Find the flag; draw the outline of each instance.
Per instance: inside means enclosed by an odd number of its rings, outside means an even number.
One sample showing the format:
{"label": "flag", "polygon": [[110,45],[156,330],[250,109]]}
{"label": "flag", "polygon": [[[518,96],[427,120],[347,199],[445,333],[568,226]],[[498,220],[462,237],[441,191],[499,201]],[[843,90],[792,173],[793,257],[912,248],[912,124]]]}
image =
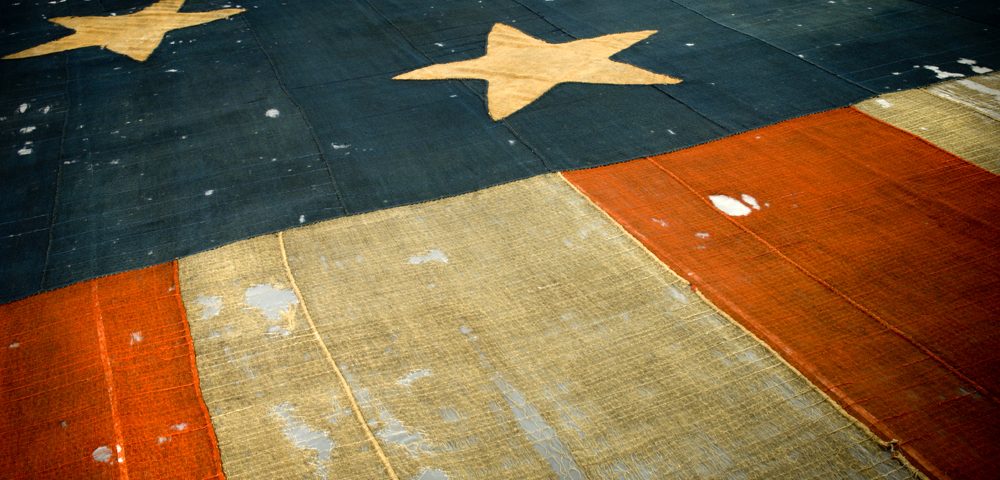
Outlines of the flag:
{"label": "flag", "polygon": [[736,477],[989,478],[1000,455],[998,243],[1000,145],[995,7],[965,2],[593,2],[564,0],[504,2],[161,2],[12,4],[1,7],[0,124],[3,128],[0,325],[3,431],[10,454],[0,466],[17,477],[158,478],[607,478]]}

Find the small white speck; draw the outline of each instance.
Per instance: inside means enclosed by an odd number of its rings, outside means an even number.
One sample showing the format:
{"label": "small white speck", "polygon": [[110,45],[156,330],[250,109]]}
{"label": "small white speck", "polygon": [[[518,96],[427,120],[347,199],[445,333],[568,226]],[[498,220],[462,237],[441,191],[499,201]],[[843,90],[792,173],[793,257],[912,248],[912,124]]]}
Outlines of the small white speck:
{"label": "small white speck", "polygon": [[141,342],[144,338],[141,332],[140,331],[136,331],[131,333],[130,345],[134,345]]}
{"label": "small white speck", "polygon": [[509,145],[515,145],[516,143],[516,141],[512,139],[509,139],[508,142]]}
{"label": "small white speck", "polygon": [[48,114],[51,109],[51,107],[50,106],[46,106],[41,110],[43,114]]}
{"label": "small white speck", "polygon": [[172,430],[179,431],[183,431],[187,429],[188,424],[184,422],[180,422],[170,427]]}
{"label": "small white speck", "polygon": [[695,43],[686,43],[685,45],[689,47],[695,46]]}
{"label": "small white speck", "polygon": [[10,343],[8,347],[10,349],[15,349],[19,348],[20,344],[20,343],[15,341],[15,342]]}
{"label": "small white speck", "polygon": [[351,145],[349,144],[343,144],[331,143],[331,147],[335,150],[345,149],[351,147]]}
{"label": "small white speck", "polygon": [[21,103],[17,109],[18,114],[19,113],[25,113],[29,107],[30,105],[26,103]]}
{"label": "small white speck", "polygon": [[27,126],[29,127],[24,127],[19,129],[20,134],[25,134],[33,132],[36,128],[35,126]]}
{"label": "small white speck", "polygon": [[443,43],[439,42],[435,42],[434,45],[438,47],[444,47],[445,45]]}
{"label": "small white speck", "polygon": [[305,215],[300,215],[299,219],[298,220],[300,224],[301,224],[305,223],[306,219]]}
{"label": "small white speck", "polygon": [[879,98],[875,100],[876,103],[883,108],[890,108],[892,107],[892,103],[887,100],[880,98]]}
{"label": "small white speck", "polygon": [[706,232],[699,232],[695,233],[695,235],[697,238],[706,239],[710,237],[710,234]]}
{"label": "small white speck", "polygon": [[175,73],[179,71],[175,69],[174,69],[167,69],[166,72],[169,73]]}
{"label": "small white speck", "polygon": [[265,115],[269,118],[278,118],[281,112],[277,109],[271,108],[273,109],[268,109],[265,113]]}
{"label": "small white speck", "polygon": [[212,189],[208,189],[210,190],[206,190],[204,193],[205,196],[210,196],[214,194],[214,190]]}

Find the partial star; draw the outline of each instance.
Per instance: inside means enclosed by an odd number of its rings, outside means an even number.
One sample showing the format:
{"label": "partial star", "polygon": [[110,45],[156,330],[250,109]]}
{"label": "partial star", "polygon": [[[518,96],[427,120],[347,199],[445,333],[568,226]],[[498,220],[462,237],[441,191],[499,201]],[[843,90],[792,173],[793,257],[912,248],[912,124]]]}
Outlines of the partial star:
{"label": "partial star", "polygon": [[651,72],[634,66],[611,60],[611,56],[654,34],[655,30],[620,33],[556,44],[545,42],[504,24],[496,24],[488,35],[486,55],[475,59],[429,66],[396,76],[396,80],[478,79],[488,81],[487,100],[489,115],[495,120],[503,119],[530,104],[558,84],[571,82],[601,84],[638,85],[659,84],[678,84],[681,79]]}
{"label": "partial star", "polygon": [[166,33],[170,31],[202,24],[229,17],[245,11],[242,7],[202,12],[179,12],[185,0],[162,0],[135,13],[116,16],[57,17],[48,20],[54,23],[74,30],[74,34],[3,57],[3,59],[14,59],[32,57],[81,48],[94,46],[108,49],[141,62],[146,60],[161,43]]}

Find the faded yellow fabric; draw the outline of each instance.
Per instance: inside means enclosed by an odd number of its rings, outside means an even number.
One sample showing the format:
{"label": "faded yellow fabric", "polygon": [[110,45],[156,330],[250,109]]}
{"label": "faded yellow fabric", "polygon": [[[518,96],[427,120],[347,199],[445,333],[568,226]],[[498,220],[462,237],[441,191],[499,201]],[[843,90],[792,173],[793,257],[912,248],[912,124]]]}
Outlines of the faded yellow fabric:
{"label": "faded yellow fabric", "polygon": [[5,59],[14,59],[38,56],[80,48],[93,47],[105,48],[138,61],[145,61],[159,45],[167,32],[211,22],[244,12],[243,8],[232,8],[198,12],[178,12],[186,0],[161,0],[135,13],[109,16],[76,16],[51,18],[49,21],[73,30],[73,34],[3,57]]}
{"label": "faded yellow fabric", "polygon": [[[227,475],[231,478],[299,477],[307,474],[366,479],[385,474],[345,399],[353,397],[399,478],[839,478],[910,477],[913,473],[888,455],[872,438],[754,338],[719,313],[557,175],[546,175],[444,200],[339,219],[242,242],[180,260],[180,271],[205,399],[212,414]],[[326,362],[302,312],[305,305],[333,362]],[[346,378],[351,392],[338,391],[337,370]],[[287,272],[280,253],[282,244],[287,252]]]}
{"label": "faded yellow fabric", "polygon": [[488,111],[494,120],[505,118],[533,102],[558,84],[570,82],[625,85],[680,84],[680,79],[656,73],[609,59],[615,54],[657,33],[653,30],[619,33],[561,43],[549,43],[526,34],[513,27],[497,23],[488,35],[486,55],[474,59],[429,66],[396,76],[394,80],[480,79],[488,82],[487,95]]}
{"label": "faded yellow fabric", "polygon": [[[994,173],[1000,174],[1000,119],[996,115],[1000,110],[1000,76],[992,75],[946,82],[924,89],[917,89],[887,94],[858,104],[857,108],[870,115],[923,138],[943,149]],[[990,89],[996,93],[989,94]]]}

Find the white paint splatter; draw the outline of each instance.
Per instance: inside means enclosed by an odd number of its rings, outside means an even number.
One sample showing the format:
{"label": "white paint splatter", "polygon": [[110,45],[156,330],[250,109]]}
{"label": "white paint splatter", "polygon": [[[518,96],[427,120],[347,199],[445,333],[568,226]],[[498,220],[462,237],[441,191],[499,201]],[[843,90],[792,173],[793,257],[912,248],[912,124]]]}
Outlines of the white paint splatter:
{"label": "white paint splatter", "polygon": [[746,204],[750,206],[756,210],[760,210],[760,206],[756,199],[752,196],[745,193],[741,195],[741,200]]}
{"label": "white paint splatter", "polygon": [[428,369],[420,369],[408,373],[396,382],[399,385],[408,387],[412,385],[415,381],[432,375],[432,371]]}
{"label": "white paint splatter", "polygon": [[41,110],[43,114],[46,114],[50,112],[51,108],[50,106],[46,106]]}
{"label": "white paint splatter", "polygon": [[883,108],[890,108],[893,106],[892,103],[887,100],[880,98],[876,99],[875,102]]}
{"label": "white paint splatter", "polygon": [[331,147],[335,150],[350,148],[352,146],[349,144],[343,144],[331,143]]}
{"label": "white paint splatter", "polygon": [[186,422],[181,422],[171,426],[170,429],[176,431],[180,432],[186,430],[188,425]]}
{"label": "white paint splatter", "polygon": [[422,255],[415,255],[408,258],[408,263],[412,265],[417,265],[430,262],[448,263],[448,258],[445,253],[437,249],[433,249]]}
{"label": "white paint splatter", "polygon": [[299,303],[295,293],[289,289],[277,288],[271,285],[257,284],[246,289],[245,293],[244,302],[251,307],[257,309],[269,320],[275,321],[279,320],[284,316],[292,313],[295,305]]}
{"label": "white paint splatter", "polygon": [[223,305],[222,298],[218,296],[208,296],[200,295],[195,298],[195,302],[201,307],[200,319],[205,320],[213,318],[219,314]]}
{"label": "white paint splatter", "polygon": [[306,219],[305,215],[300,215],[298,222],[301,224],[305,223]]}
{"label": "white paint splatter", "polygon": [[993,69],[986,67],[981,66],[977,66],[977,61],[972,59],[960,58],[957,63],[970,66],[973,72],[979,74],[988,73],[993,71]]}
{"label": "white paint splatter", "polygon": [[278,118],[280,115],[280,111],[277,109],[271,108],[266,111],[265,114],[268,118]]}
{"label": "white paint splatter", "polygon": [[650,220],[658,225],[659,225],[664,228],[669,227],[669,222],[665,220],[658,218],[654,217],[650,219]]}
{"label": "white paint splatter", "polygon": [[19,348],[20,344],[20,343],[15,341],[15,342],[10,343],[8,347],[10,349],[15,349]]}
{"label": "white paint splatter", "polygon": [[936,74],[936,78],[941,79],[954,78],[958,78],[965,77],[964,74],[942,71],[939,67],[931,65],[925,65],[922,67],[933,72]]}
{"label": "white paint splatter", "polygon": [[695,43],[686,43],[685,45],[689,47],[695,46]]}
{"label": "white paint splatter", "polygon": [[130,340],[130,345],[134,345],[143,341],[144,338],[141,332],[142,331],[136,331],[131,333]]}
{"label": "white paint splatter", "polygon": [[740,217],[749,215],[752,211],[750,207],[736,199],[733,198],[726,195],[710,195],[709,198],[715,207],[727,215]]}
{"label": "white paint splatter", "polygon": [[24,146],[17,151],[18,155],[23,156],[29,155],[34,151],[31,147],[32,142],[26,142]]}
{"label": "white paint splatter", "polygon": [[22,114],[26,112],[30,105],[26,103],[21,103],[17,109],[17,112]]}
{"label": "white paint splatter", "polygon": [[36,130],[36,126],[29,126],[21,128],[20,127],[19,132],[22,134],[27,134],[32,132]]}
{"label": "white paint splatter", "polygon": [[695,235],[697,238],[706,239],[710,237],[710,234],[707,232],[696,232]]}
{"label": "white paint splatter", "polygon": [[171,440],[170,437],[160,436],[157,439],[157,443],[160,444],[162,444],[170,441]]}
{"label": "white paint splatter", "polygon": [[113,453],[111,449],[107,446],[100,446],[95,449],[92,454],[94,461],[102,463],[110,463]]}
{"label": "white paint splatter", "polygon": [[214,189],[208,189],[210,190],[206,190],[204,193],[205,196],[210,196],[214,194]]}

